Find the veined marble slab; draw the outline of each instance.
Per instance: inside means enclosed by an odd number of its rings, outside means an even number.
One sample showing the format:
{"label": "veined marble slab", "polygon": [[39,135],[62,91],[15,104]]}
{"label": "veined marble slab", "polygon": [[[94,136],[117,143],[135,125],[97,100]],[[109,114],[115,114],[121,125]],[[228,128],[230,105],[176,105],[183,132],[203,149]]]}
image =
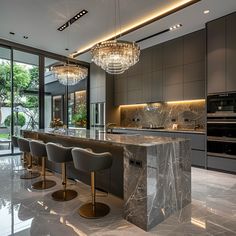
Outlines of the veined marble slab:
{"label": "veined marble slab", "polygon": [[124,218],[143,229],[147,231],[167,218],[176,211],[181,209],[191,202],[191,171],[190,148],[190,141],[188,140],[177,138],[176,139],[152,136],[108,134],[94,130],[72,130],[74,129],[54,131],[49,129],[44,130],[30,131],[24,131],[24,136],[32,135],[43,134],[49,136],[59,136],[66,139],[91,140],[108,144],[122,146],[124,149],[124,203]]}

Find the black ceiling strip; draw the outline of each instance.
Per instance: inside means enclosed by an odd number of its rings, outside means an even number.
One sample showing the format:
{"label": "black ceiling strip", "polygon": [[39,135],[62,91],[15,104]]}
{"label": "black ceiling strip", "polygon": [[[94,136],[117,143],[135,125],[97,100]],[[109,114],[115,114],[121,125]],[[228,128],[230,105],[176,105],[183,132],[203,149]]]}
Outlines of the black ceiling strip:
{"label": "black ceiling strip", "polygon": [[[177,12],[181,10],[198,2],[203,1],[201,0],[193,0],[191,1],[186,3],[178,7],[160,15],[145,22],[141,24],[126,31],[122,33],[123,34],[118,36],[120,37],[126,35],[139,29],[150,24],[163,18]],[[74,54],[73,57],[74,58],[80,55],[89,51],[90,51],[91,48],[90,48],[78,53]],[[114,37],[109,38],[108,40],[112,40],[116,38],[118,38],[114,36]]]}
{"label": "black ceiling strip", "polygon": [[152,35],[146,37],[138,40],[134,42],[139,43],[146,40],[154,37],[159,35],[170,31],[170,29],[166,29],[164,30],[159,32]]}

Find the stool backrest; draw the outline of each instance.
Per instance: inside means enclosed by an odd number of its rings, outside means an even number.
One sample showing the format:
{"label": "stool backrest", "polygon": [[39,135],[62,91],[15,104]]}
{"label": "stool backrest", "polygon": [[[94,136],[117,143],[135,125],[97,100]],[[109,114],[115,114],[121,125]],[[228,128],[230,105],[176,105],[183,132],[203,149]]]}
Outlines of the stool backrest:
{"label": "stool backrest", "polygon": [[30,143],[30,147],[31,153],[33,156],[40,157],[47,157],[46,146],[43,142],[35,141],[36,140],[31,140]]}
{"label": "stool backrest", "polygon": [[18,143],[20,151],[25,152],[31,153],[30,152],[29,140],[25,138],[19,137],[18,139]]}
{"label": "stool backrest", "polygon": [[14,136],[12,136],[12,143],[13,147],[19,147],[18,142],[18,137]]}
{"label": "stool backrest", "polygon": [[79,148],[76,148],[72,149],[72,155],[75,168],[81,171],[88,172],[97,171],[107,169],[111,167],[112,163],[112,157],[111,153],[107,152],[101,153],[95,153],[90,150],[86,149]]}
{"label": "stool backrest", "polygon": [[48,160],[52,161],[53,162],[60,163],[69,162],[73,160],[72,158],[72,154],[71,153],[72,147],[64,147],[60,145],[53,143],[47,143],[46,146]]}

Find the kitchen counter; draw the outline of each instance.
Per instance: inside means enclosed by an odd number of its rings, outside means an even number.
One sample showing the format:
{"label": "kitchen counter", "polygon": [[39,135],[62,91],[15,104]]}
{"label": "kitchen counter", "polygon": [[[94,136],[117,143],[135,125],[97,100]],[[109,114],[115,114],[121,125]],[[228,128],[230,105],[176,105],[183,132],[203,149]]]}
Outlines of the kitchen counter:
{"label": "kitchen counter", "polygon": [[[54,131],[51,129],[44,129],[46,130],[26,131],[23,132],[23,136],[42,140],[45,142],[57,142],[67,146],[71,146],[88,147],[95,151],[102,145],[109,151],[112,148],[117,147],[121,148],[122,152],[123,167],[121,175],[123,176],[124,204],[124,210],[123,215],[125,219],[147,231],[164,220],[176,211],[181,209],[191,202],[191,172],[190,149],[190,141],[182,138],[168,138],[151,136],[118,134],[107,134],[103,132],[95,130],[60,130]],[[113,161],[113,165],[111,169],[111,175],[120,168],[115,164],[116,158],[116,152],[114,152]]]}
{"label": "kitchen counter", "polygon": [[130,127],[114,127],[113,130],[135,130],[142,131],[159,132],[170,132],[185,133],[202,134],[206,134],[206,131],[203,129],[195,129],[197,130],[191,129],[170,129],[166,128],[162,129],[154,128],[146,128]]}

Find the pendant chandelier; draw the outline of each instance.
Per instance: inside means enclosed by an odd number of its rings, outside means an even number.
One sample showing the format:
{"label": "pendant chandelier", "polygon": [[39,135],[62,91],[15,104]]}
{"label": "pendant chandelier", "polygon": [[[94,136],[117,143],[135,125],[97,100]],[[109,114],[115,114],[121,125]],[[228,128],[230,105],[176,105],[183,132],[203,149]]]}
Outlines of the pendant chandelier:
{"label": "pendant chandelier", "polygon": [[134,43],[125,41],[117,40],[112,40],[108,41],[105,41],[97,44],[91,49],[92,57],[92,61],[106,71],[107,73],[112,74],[121,74],[139,61],[140,49],[138,45]]}
{"label": "pendant chandelier", "polygon": [[86,78],[88,73],[86,68],[79,65],[67,63],[66,64],[56,65],[51,68],[52,71],[56,79],[58,79],[59,82],[64,85],[69,85],[69,86],[77,84],[79,81]]}
{"label": "pendant chandelier", "polygon": [[[139,61],[140,49],[140,48],[136,43],[132,42],[125,41],[119,40],[116,39],[117,35],[115,33],[115,39],[113,40],[109,40],[101,42],[97,44],[91,49],[92,61],[106,71],[107,73],[112,74],[121,74]],[[116,20],[116,11],[117,13],[116,6],[117,4],[115,0],[115,22]],[[119,0],[118,1],[118,11],[119,9]]]}

